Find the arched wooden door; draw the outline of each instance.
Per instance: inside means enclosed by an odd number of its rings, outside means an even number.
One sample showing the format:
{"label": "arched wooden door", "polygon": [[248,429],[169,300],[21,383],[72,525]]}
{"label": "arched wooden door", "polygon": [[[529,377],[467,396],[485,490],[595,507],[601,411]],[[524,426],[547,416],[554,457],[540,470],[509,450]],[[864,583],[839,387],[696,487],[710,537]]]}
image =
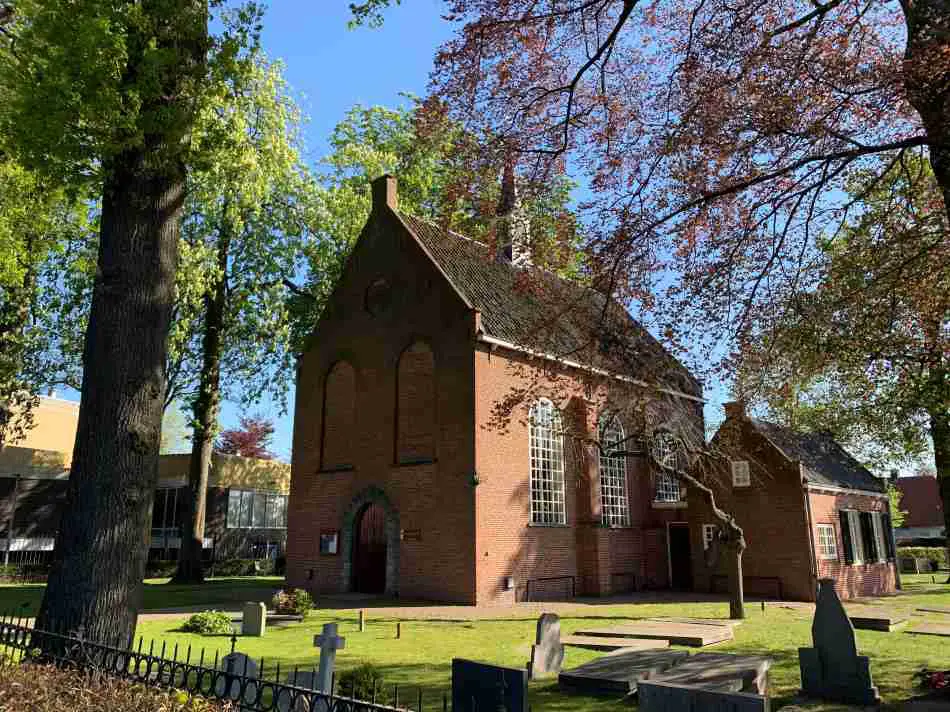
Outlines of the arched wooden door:
{"label": "arched wooden door", "polygon": [[364,506],[356,518],[353,554],[354,588],[356,592],[380,594],[385,591],[386,581],[387,546],[385,528],[385,512],[381,504],[371,503]]}

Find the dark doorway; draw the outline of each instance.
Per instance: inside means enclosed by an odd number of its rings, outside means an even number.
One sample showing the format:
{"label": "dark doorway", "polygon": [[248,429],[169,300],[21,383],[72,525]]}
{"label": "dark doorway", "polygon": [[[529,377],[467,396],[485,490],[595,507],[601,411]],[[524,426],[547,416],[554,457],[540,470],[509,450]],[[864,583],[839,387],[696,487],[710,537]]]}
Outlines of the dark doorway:
{"label": "dark doorway", "polygon": [[685,523],[669,523],[669,552],[670,558],[671,588],[679,590],[692,590],[691,550],[690,545],[689,526]]}
{"label": "dark doorway", "polygon": [[380,504],[370,503],[363,507],[356,517],[353,556],[354,583],[353,588],[355,592],[380,594],[385,591],[386,577],[387,549],[385,527],[385,511]]}

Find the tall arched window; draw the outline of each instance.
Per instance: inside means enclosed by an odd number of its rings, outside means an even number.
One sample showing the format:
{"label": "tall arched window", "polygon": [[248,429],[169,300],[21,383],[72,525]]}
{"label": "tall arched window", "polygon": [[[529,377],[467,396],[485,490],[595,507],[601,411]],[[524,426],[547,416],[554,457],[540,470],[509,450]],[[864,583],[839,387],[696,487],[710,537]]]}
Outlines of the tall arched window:
{"label": "tall arched window", "polygon": [[563,445],[561,418],[560,413],[550,400],[543,398],[536,401],[532,406],[529,412],[530,478],[530,520],[532,524],[566,524]]}
{"label": "tall arched window", "polygon": [[623,450],[625,435],[619,417],[606,413],[601,416],[599,427],[599,437],[600,447],[599,466],[602,521],[605,526],[628,526],[630,522],[627,487],[626,455],[612,453],[614,449]]}
{"label": "tall arched window", "polygon": [[399,464],[433,460],[435,456],[436,405],[434,375],[434,356],[429,346],[423,342],[417,341],[409,346],[400,356],[397,374],[397,416],[396,459]]}
{"label": "tall arched window", "polygon": [[354,432],[356,417],[356,406],[355,391],[356,387],[355,370],[347,361],[339,361],[331,367],[325,379],[324,398],[321,468],[325,470],[344,468],[353,465]]}

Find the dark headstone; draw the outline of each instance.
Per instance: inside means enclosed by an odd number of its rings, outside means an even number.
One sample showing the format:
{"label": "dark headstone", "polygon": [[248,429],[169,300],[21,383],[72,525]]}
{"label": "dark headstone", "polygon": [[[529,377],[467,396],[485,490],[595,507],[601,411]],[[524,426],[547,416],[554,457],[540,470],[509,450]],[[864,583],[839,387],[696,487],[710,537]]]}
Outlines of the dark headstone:
{"label": "dark headstone", "polygon": [[455,658],[452,662],[452,712],[528,712],[527,687],[528,678],[526,670],[498,666]]}
{"label": "dark headstone", "polygon": [[560,672],[564,657],[564,647],[561,642],[559,617],[552,613],[543,613],[537,621],[535,645],[532,645],[530,662],[528,664],[529,679],[535,679]]}
{"label": "dark headstone", "polygon": [[638,689],[638,703],[640,712],[769,712],[770,706],[768,697],[748,693],[721,691],[688,685],[683,685],[653,680],[641,680]]}
{"label": "dark headstone", "polygon": [[857,654],[854,630],[853,626],[835,591],[833,579],[822,579],[819,583],[819,588],[812,630],[814,648],[799,648],[799,657],[803,695],[830,701],[861,705],[875,704],[879,702],[878,690],[872,683],[868,658]]}

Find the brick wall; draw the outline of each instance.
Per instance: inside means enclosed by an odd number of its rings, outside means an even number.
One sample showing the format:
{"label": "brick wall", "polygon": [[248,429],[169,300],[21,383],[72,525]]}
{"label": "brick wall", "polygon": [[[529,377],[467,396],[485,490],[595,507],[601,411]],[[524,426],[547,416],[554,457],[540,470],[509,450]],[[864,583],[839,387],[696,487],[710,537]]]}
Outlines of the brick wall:
{"label": "brick wall", "polygon": [[886,497],[877,497],[846,493],[827,492],[811,490],[809,494],[813,525],[814,547],[818,548],[818,524],[834,525],[838,556],[836,560],[818,559],[819,577],[832,578],[836,581],[835,587],[839,597],[843,599],[864,596],[875,596],[895,591],[896,579],[893,562],[877,562],[847,565],[845,559],[839,514],[840,510],[854,510],[870,512],[887,512],[889,504]]}
{"label": "brick wall", "polygon": [[[335,556],[318,554],[321,530],[340,530],[353,525],[351,503],[372,488],[378,488],[390,505],[401,536],[395,552],[398,577],[395,588],[401,596],[474,603],[474,456],[472,315],[391,213],[380,213],[368,223],[307,352],[300,360],[297,381],[291,492],[288,515],[288,583],[319,593],[340,592],[346,582],[343,551]],[[413,452],[435,448],[430,462],[400,464],[396,461],[398,369],[406,348],[420,342],[429,345],[433,362],[434,442],[430,446],[418,432],[412,432]],[[331,366],[343,359],[354,369],[354,404],[351,469],[321,469],[320,457],[325,377]],[[328,414],[334,412],[333,396],[325,403]],[[417,371],[421,360],[415,357],[411,370]],[[416,347],[410,353],[425,353]]]}

